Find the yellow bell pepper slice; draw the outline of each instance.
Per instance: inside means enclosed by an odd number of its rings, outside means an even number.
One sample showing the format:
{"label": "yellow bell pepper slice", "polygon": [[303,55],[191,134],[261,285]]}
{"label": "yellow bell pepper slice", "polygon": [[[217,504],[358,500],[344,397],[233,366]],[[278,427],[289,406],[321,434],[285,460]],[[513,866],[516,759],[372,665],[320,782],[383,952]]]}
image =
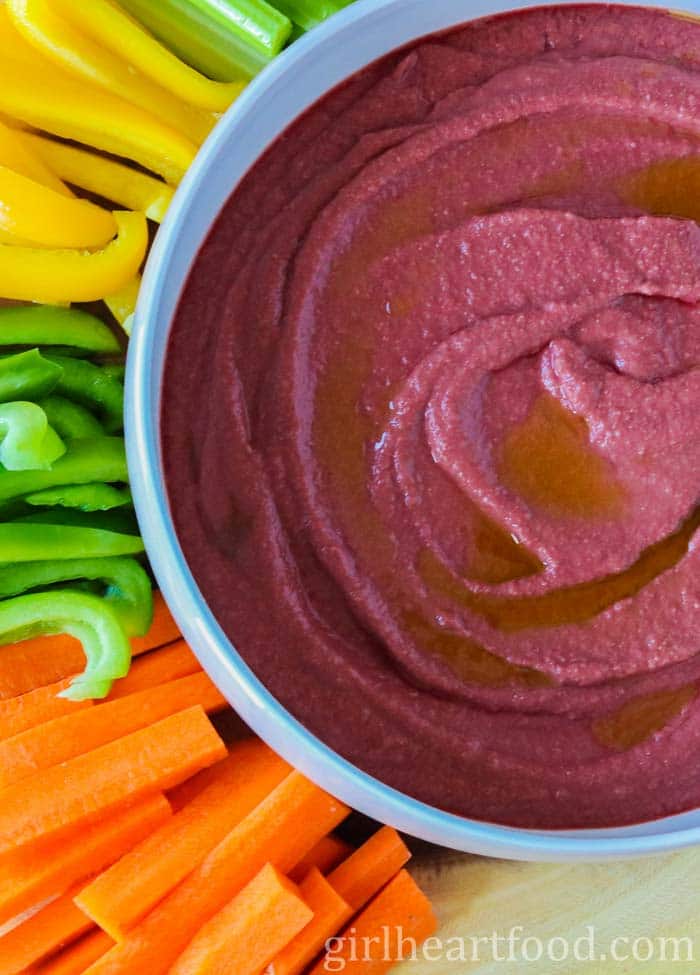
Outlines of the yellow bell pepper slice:
{"label": "yellow bell pepper slice", "polygon": [[0,164],[0,229],[18,242],[28,243],[34,246],[53,248],[99,248],[105,246],[116,234],[116,223],[111,213],[85,200],[67,197],[31,179]]}
{"label": "yellow bell pepper slice", "polygon": [[214,82],[179,59],[125,12],[107,0],[55,0],[62,12],[84,31],[119,57],[131,63],[145,75],[183,100],[204,110],[221,113],[226,110],[238,96],[245,86],[245,82]]}
{"label": "yellow bell pepper slice", "polygon": [[[30,129],[30,127],[16,119],[12,118],[4,113],[0,112],[0,121],[5,127],[9,128],[13,131],[26,131]],[[2,0],[0,0],[1,4]]]}
{"label": "yellow bell pepper slice", "polygon": [[105,303],[112,314],[124,330],[126,334],[130,336],[139,292],[141,284],[141,276],[137,275],[123,288],[118,292],[105,298]]}
{"label": "yellow bell pepper slice", "polygon": [[178,183],[196,155],[197,145],[149,113],[117,96],[73,78],[41,57],[38,64],[15,57],[0,44],[0,111],[29,125],[68,139],[74,140],[132,160],[164,177],[168,183]]}
{"label": "yellow bell pepper slice", "polygon": [[72,196],[71,192],[51,170],[47,164],[24,143],[22,134],[15,131],[0,121],[0,164],[45,186],[64,196]]}
{"label": "yellow bell pepper slice", "polygon": [[139,212],[114,212],[118,235],[103,250],[95,252],[75,250],[52,250],[0,244],[0,296],[10,299],[50,304],[99,300],[120,290],[136,275],[145,256],[148,244],[148,230],[145,216]]}
{"label": "yellow bell pepper slice", "polygon": [[64,10],[57,0],[6,0],[6,9],[17,31],[44,56],[71,74],[84,78],[141,107],[197,143],[203,142],[216,121],[211,114],[207,115],[187,104],[131,67],[128,58],[121,58],[99,45],[62,15],[71,13],[71,5]]}
{"label": "yellow bell pepper slice", "polygon": [[45,58],[41,56],[37,49],[30,45],[15,28],[4,0],[0,0],[0,50],[4,56],[9,56],[16,60],[20,60],[24,63],[30,64],[41,71],[50,66]]}
{"label": "yellow bell pepper slice", "polygon": [[24,133],[21,137],[40,160],[41,158],[62,180],[125,208],[144,212],[147,218],[159,223],[163,219],[174,194],[172,187],[154,177],[112,160],[83,149],[30,133]]}

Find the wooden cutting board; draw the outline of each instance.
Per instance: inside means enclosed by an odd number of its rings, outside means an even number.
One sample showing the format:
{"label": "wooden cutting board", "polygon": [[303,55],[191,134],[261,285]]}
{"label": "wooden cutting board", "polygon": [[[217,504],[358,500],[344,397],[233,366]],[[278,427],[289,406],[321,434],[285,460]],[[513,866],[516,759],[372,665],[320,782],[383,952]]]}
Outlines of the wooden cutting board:
{"label": "wooden cutting board", "polygon": [[[420,960],[397,967],[397,975],[510,975],[525,972],[544,975],[696,975],[700,972],[700,849],[659,857],[602,864],[559,865],[518,863],[468,856],[430,848],[417,850],[411,871],[434,903],[440,922],[443,951],[457,943],[446,940],[459,937],[466,940],[466,960]],[[507,960],[507,941],[498,942],[497,951],[505,960],[495,961],[491,947],[479,944],[479,961],[471,960],[472,936],[490,938],[494,931],[505,939],[515,924],[524,927],[525,935],[540,938],[545,946],[551,938],[568,938],[570,957],[568,961],[551,961],[545,954],[542,960],[527,962],[518,953],[516,962]],[[618,955],[632,954],[635,939],[692,938],[694,960],[687,960],[687,944],[681,944],[679,961],[673,961],[674,942],[667,942],[667,960],[661,959],[658,940],[654,945],[655,958],[647,962],[632,959],[618,962],[609,957],[611,942],[617,938],[628,938],[628,942],[617,944]],[[574,940],[586,935],[588,925],[595,930],[595,952],[608,956],[589,961],[586,944],[579,944],[579,962],[573,958]],[[552,942],[554,957],[563,950],[560,943]],[[646,940],[638,944],[643,955],[648,949]],[[534,955],[537,945],[529,944]]]}

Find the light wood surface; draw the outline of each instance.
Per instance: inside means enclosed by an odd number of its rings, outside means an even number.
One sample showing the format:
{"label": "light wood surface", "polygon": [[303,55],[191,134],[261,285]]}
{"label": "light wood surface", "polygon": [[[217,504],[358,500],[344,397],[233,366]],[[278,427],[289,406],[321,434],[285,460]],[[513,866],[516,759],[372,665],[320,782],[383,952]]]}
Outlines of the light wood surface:
{"label": "light wood surface", "polygon": [[[525,973],[540,975],[696,975],[700,972],[700,849],[661,857],[602,864],[563,865],[515,863],[461,855],[442,851],[420,851],[413,862],[412,872],[433,902],[441,922],[442,951],[457,944],[446,939],[465,938],[467,960],[420,960],[400,966],[396,975],[511,975]],[[593,926],[597,952],[607,954],[606,960],[587,961],[585,944],[580,946],[584,960],[552,961],[545,958],[527,963],[518,953],[517,961],[495,960],[490,946],[479,945],[480,961],[471,961],[472,937],[490,937],[495,930],[505,940],[512,926],[522,925],[525,935],[540,938],[546,944],[549,939],[565,937],[569,943],[572,956],[574,940],[587,935],[587,926]],[[694,960],[687,961],[687,943],[680,944],[680,960],[673,961],[674,943],[666,943],[667,960],[661,959],[658,939],[654,944],[655,958],[647,962],[636,960],[617,961],[610,959],[610,946],[617,937],[630,939],[617,945],[618,954],[632,954],[634,939],[685,938],[693,941]],[[507,959],[507,941],[501,940],[496,951]],[[555,942],[553,946],[555,956],[563,947]],[[642,953],[648,951],[646,940],[640,944]]]}

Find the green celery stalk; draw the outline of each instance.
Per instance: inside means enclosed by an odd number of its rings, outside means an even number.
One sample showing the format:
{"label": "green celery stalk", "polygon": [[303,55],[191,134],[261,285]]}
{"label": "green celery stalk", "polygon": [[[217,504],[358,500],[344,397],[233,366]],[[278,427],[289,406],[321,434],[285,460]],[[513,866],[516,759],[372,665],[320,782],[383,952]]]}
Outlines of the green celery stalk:
{"label": "green celery stalk", "polygon": [[189,0],[191,6],[240,37],[264,54],[274,56],[281,51],[291,31],[291,24],[288,18],[275,7],[263,0]]}
{"label": "green celery stalk", "polygon": [[340,10],[343,4],[337,0],[275,0],[275,6],[304,31],[310,30]]}
{"label": "green celery stalk", "polygon": [[121,6],[134,16],[179,57],[204,74],[216,80],[231,81],[255,76],[278,54],[289,37],[292,29],[291,20],[264,0],[121,0]]}

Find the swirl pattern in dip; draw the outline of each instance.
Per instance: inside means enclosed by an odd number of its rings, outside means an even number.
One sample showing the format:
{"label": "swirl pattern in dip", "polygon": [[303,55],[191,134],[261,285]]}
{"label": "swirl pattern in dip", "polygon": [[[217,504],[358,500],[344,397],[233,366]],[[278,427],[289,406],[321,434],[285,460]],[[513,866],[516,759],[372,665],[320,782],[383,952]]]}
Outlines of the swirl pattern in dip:
{"label": "swirl pattern in dip", "polygon": [[700,548],[700,49],[700,26],[664,13],[602,6],[540,10],[477,23],[383,59],[319,102],[258,162],[226,207],[195,264],[174,325],[166,374],[162,426],[167,479],[177,531],[198,583],[237,649],[288,708],[339,752],[385,781],[423,800],[471,816],[528,826],[607,826],[676,812],[700,803]]}

